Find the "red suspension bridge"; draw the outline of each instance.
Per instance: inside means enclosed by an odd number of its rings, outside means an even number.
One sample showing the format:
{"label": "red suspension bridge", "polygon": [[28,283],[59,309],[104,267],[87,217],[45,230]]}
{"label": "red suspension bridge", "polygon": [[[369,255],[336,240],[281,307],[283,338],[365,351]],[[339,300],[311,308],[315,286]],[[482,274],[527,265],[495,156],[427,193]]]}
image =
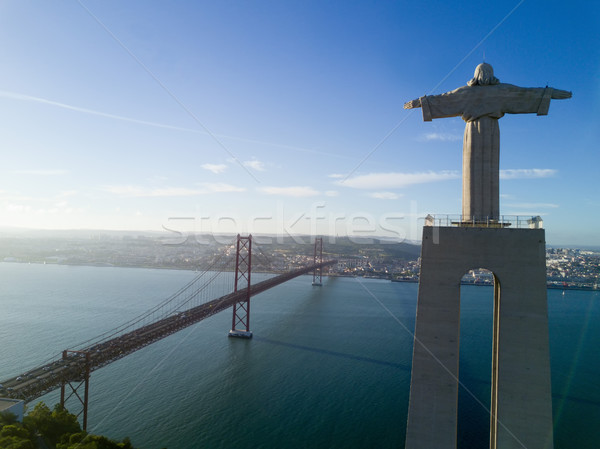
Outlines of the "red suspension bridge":
{"label": "red suspension bridge", "polygon": [[[322,260],[322,238],[315,238],[313,263],[252,284],[253,242],[251,235],[245,237],[238,235],[231,252],[234,256],[235,269],[230,268],[227,250],[178,291],[148,311],[100,335],[66,350],[22,375],[2,381],[0,395],[29,402],[55,389],[61,388],[60,402],[63,407],[71,397],[81,402],[82,427],[86,430],[90,373],[104,366],[232,306],[232,326],[228,336],[233,337],[251,338],[250,323],[250,301],[251,297],[299,276],[313,272],[313,285],[321,285],[322,268],[335,264],[336,260]],[[257,255],[266,257],[259,247]]]}

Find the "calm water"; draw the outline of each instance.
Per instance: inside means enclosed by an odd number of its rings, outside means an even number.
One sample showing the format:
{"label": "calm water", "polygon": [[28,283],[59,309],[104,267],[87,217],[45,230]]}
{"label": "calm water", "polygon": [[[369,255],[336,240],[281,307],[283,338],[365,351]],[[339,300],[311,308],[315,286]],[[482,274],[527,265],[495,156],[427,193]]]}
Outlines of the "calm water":
{"label": "calm water", "polygon": [[[138,448],[150,449],[319,447],[338,448],[403,447],[408,399],[417,285],[376,280],[341,278],[326,279],[322,288],[312,287],[310,277],[301,277],[253,298],[251,325],[255,337],[249,341],[226,338],[231,324],[231,312],[224,312],[165,339],[91,374],[89,430],[116,438],[130,437]],[[23,373],[51,356],[139,314],[171,294],[194,276],[192,272],[163,270],[33,265],[0,263],[0,379]],[[555,438],[556,448],[596,448],[600,439],[600,403],[598,343],[600,339],[600,300],[599,293],[550,290],[549,296]],[[463,287],[461,329],[461,379],[470,390],[459,395],[459,440],[464,447],[487,447],[488,418],[481,404],[489,405],[490,346],[492,289],[487,287]],[[49,404],[57,402],[56,392],[41,398]]]}

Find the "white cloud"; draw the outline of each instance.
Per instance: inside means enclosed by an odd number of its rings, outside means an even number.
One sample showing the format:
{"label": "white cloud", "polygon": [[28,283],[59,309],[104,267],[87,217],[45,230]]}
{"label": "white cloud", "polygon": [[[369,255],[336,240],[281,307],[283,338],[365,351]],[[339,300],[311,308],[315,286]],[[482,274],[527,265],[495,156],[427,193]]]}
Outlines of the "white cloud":
{"label": "white cloud", "polygon": [[343,178],[346,176],[342,174],[333,173],[335,174],[332,174],[328,175],[328,177],[333,178]]}
{"label": "white cloud", "polygon": [[[372,173],[356,176],[343,180],[333,181],[336,185],[361,189],[396,189],[406,187],[411,185],[458,179],[462,178],[460,172],[453,170],[434,172],[434,171],[410,173],[393,172],[381,173]],[[544,178],[554,176],[558,170],[550,169],[509,169],[500,171],[500,179],[509,179]]]}
{"label": "white cloud", "polygon": [[10,214],[18,214],[22,217],[29,216],[36,216],[36,217],[52,215],[66,215],[76,213],[83,213],[85,209],[73,207],[66,201],[57,201],[50,203],[50,199],[45,199],[41,201],[44,203],[44,207],[26,204],[20,204],[9,202],[3,205],[3,209]]}
{"label": "white cloud", "polygon": [[463,139],[463,136],[454,134],[447,133],[443,133],[431,132],[433,133],[428,133],[422,136],[420,140],[429,141],[459,141]]}
{"label": "white cloud", "polygon": [[3,190],[0,194],[0,200],[12,202],[43,202],[54,201],[54,198],[51,199],[43,197],[36,197],[28,196],[17,193],[10,193]]}
{"label": "white cloud", "polygon": [[264,171],[265,169],[264,163],[258,160],[252,160],[248,161],[244,161],[243,164],[246,167],[248,167],[258,171]]}
{"label": "white cloud", "polygon": [[410,185],[428,183],[448,180],[461,179],[460,173],[456,171],[447,171],[435,172],[431,171],[429,172],[405,173],[396,172],[380,173],[371,173],[357,176],[345,180],[335,181],[335,184],[342,186],[363,189],[393,189],[402,188]]}
{"label": "white cloud", "polygon": [[518,217],[522,220],[525,219],[529,219],[529,217],[533,217],[538,216],[543,217],[548,216],[548,213],[543,213],[538,210],[539,211],[531,210],[508,210],[508,211],[504,216],[510,220],[511,216]]}
{"label": "white cloud", "polygon": [[57,195],[59,198],[72,197],[78,195],[78,191],[74,190],[67,190],[61,192]]}
{"label": "white cloud", "polygon": [[541,178],[545,178],[554,176],[558,171],[554,169],[535,169],[512,169],[500,170],[500,179],[522,179]]}
{"label": "white cloud", "polygon": [[507,204],[503,205],[506,207],[523,208],[531,209],[546,208],[557,208],[560,206],[559,205],[551,203],[513,203],[511,204]]}
{"label": "white cloud", "polygon": [[149,182],[156,183],[163,183],[167,181],[168,179],[169,178],[163,175],[153,175],[145,179]]}
{"label": "white cloud", "polygon": [[8,212],[15,213],[27,212],[31,211],[31,206],[27,205],[20,204],[8,203],[5,207]]}
{"label": "white cloud", "polygon": [[27,169],[25,170],[14,170],[14,174],[30,175],[43,176],[57,176],[64,175],[68,173],[68,171],[63,169]]}
{"label": "white cloud", "polygon": [[374,192],[368,195],[369,196],[376,199],[394,200],[399,198],[401,196],[393,192],[383,191],[381,192]]}
{"label": "white cloud", "polygon": [[119,196],[138,197],[162,197],[185,196],[192,196],[206,193],[206,191],[179,187],[170,187],[151,189],[144,188],[139,186],[125,185],[116,185],[112,186],[105,186],[102,190]]}
{"label": "white cloud", "polygon": [[128,185],[115,185],[111,186],[105,186],[101,188],[101,190],[114,194],[121,196],[144,196],[144,189],[140,187]]}
{"label": "white cloud", "polygon": [[182,187],[171,187],[155,188],[151,189],[139,186],[125,185],[104,186],[102,190],[119,196],[132,197],[178,197],[204,195],[213,193],[232,192],[241,192],[247,189],[224,183],[202,183],[202,188],[197,189]]}
{"label": "white cloud", "polygon": [[290,187],[264,187],[257,189],[260,191],[267,194],[271,195],[275,195],[297,197],[307,197],[320,195],[318,191],[310,187],[306,186],[292,186]]}
{"label": "white cloud", "polygon": [[223,172],[227,169],[227,165],[223,164],[213,164],[207,163],[201,165],[201,168],[212,172],[216,174],[222,173]]}
{"label": "white cloud", "polygon": [[224,183],[204,183],[201,185],[211,192],[242,192],[246,190],[245,188],[239,187]]}
{"label": "white cloud", "polygon": [[42,203],[55,203],[60,200],[78,195],[78,192],[74,190],[70,190],[68,191],[62,191],[54,195],[50,194],[47,196],[29,196],[23,195],[19,193],[14,193],[6,191],[0,191],[0,201],[17,202],[30,202],[39,204]]}
{"label": "white cloud", "polygon": [[154,189],[147,191],[145,196],[160,197],[185,196],[192,196],[205,193],[200,190],[187,188],[183,187],[165,187],[161,188]]}
{"label": "white cloud", "polygon": [[326,196],[331,197],[335,197],[339,196],[339,192],[334,190],[329,190],[324,192]]}

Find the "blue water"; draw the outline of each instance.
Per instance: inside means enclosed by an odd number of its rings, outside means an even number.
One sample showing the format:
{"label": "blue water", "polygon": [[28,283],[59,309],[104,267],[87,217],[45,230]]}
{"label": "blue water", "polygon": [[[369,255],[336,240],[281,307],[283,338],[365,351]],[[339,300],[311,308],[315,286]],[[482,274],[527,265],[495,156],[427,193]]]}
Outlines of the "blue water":
{"label": "blue water", "polygon": [[[230,311],[223,312],[92,373],[88,430],[118,439],[129,436],[138,448],[153,449],[229,448],[233,447],[276,448],[326,447],[331,448],[403,448],[408,400],[417,285],[365,279],[327,278],[321,288],[311,286],[311,277],[300,277],[253,298],[251,324],[254,335],[252,341],[226,338],[231,325]],[[121,323],[156,304],[193,278],[194,273],[186,271],[14,264],[0,263],[0,379],[21,374],[49,357]],[[598,292],[548,291],[556,448],[596,448],[600,439],[600,389],[597,383],[600,370],[597,345],[600,340],[600,298]],[[462,287],[460,375],[470,393],[461,390],[459,398],[459,441],[463,447],[487,447],[488,419],[484,407],[489,405],[489,349],[491,345],[491,287]],[[57,400],[56,391],[41,399],[53,405]]]}

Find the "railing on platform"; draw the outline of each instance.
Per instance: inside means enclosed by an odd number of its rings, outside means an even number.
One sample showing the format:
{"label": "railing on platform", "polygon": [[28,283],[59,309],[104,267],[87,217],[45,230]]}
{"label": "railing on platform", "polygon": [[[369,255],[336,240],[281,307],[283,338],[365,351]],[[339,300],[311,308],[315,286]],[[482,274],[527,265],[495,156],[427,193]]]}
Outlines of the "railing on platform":
{"label": "railing on platform", "polygon": [[503,215],[498,218],[491,218],[487,217],[483,218],[469,217],[465,217],[461,215],[427,215],[425,218],[425,226],[449,227],[471,227],[494,228],[502,228],[543,229],[543,221],[541,217],[507,215]]}

